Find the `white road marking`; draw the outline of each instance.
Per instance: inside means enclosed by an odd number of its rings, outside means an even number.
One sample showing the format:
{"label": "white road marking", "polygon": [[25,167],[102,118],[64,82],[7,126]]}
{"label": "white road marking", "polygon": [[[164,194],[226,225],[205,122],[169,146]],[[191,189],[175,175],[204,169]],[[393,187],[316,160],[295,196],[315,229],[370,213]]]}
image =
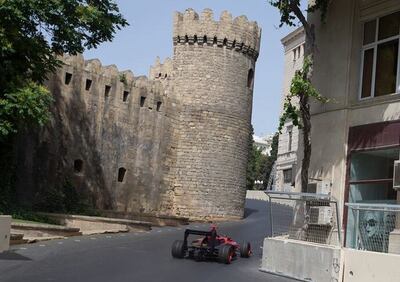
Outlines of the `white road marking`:
{"label": "white road marking", "polygon": [[42,247],[45,247],[47,245],[42,244],[38,246]]}
{"label": "white road marking", "polygon": [[26,250],[28,249],[24,247],[22,247],[18,249],[22,250]]}
{"label": "white road marking", "polygon": [[92,240],[96,240],[98,238],[94,237],[89,238]]}
{"label": "white road marking", "polygon": [[58,242],[59,245],[62,245],[64,243],[62,242]]}
{"label": "white road marking", "polygon": [[159,230],[158,229],[157,233],[161,233],[163,231]]}
{"label": "white road marking", "polygon": [[80,240],[76,239],[77,240],[73,240],[76,242],[80,242]]}
{"label": "white road marking", "polygon": [[106,238],[112,238],[112,236],[106,236]]}

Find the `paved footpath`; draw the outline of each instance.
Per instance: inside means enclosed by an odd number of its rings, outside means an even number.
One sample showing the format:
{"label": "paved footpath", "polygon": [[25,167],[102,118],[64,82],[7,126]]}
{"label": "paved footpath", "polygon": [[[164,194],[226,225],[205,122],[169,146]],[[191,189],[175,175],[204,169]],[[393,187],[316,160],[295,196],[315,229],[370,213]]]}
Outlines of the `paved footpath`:
{"label": "paved footpath", "polygon": [[[227,234],[238,241],[246,240],[252,242],[254,254],[250,259],[237,259],[231,265],[227,265],[214,262],[198,262],[187,259],[180,260],[171,258],[170,249],[173,240],[183,238],[183,229],[189,226],[155,228],[149,232],[71,237],[67,239],[42,242],[34,244],[14,246],[10,252],[0,254],[0,282],[42,282],[46,281],[69,282],[89,281],[104,282],[117,281],[115,282],[180,281],[204,282],[213,281],[253,281],[288,282],[292,280],[275,276],[258,271],[262,250],[262,242],[267,233],[268,221],[266,202],[257,200],[247,200],[246,209],[246,217],[243,221],[233,222],[227,222],[219,224],[219,233]],[[209,229],[209,224],[197,223],[190,224],[190,228]]]}

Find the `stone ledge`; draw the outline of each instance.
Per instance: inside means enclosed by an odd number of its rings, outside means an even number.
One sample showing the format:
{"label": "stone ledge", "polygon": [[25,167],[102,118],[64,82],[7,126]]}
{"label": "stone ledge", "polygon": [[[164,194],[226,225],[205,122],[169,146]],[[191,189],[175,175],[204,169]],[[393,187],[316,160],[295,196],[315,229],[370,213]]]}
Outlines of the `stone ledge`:
{"label": "stone ledge", "polygon": [[[126,219],[115,218],[101,217],[90,216],[76,215],[63,214],[41,213],[37,213],[58,220],[60,224],[71,227],[75,227],[80,229],[82,233],[87,234],[87,232],[91,232],[101,230],[111,232],[125,232],[133,230],[137,230],[146,231],[151,230],[152,223],[146,221],[142,221]],[[94,227],[91,223],[97,223],[98,225]]]}

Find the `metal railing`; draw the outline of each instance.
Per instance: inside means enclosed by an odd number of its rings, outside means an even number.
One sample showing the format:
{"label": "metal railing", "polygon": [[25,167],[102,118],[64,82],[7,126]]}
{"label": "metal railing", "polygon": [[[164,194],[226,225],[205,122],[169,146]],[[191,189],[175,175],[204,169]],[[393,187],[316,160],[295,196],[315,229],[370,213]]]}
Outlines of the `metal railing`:
{"label": "metal railing", "polygon": [[380,203],[345,203],[349,210],[346,231],[346,247],[355,249],[386,253],[391,253],[400,254],[400,205]]}
{"label": "metal railing", "polygon": [[270,237],[282,236],[290,239],[329,245],[342,245],[341,231],[339,223],[340,219],[337,201],[332,196],[324,194],[288,192],[268,191],[264,191],[268,197],[269,205]]}

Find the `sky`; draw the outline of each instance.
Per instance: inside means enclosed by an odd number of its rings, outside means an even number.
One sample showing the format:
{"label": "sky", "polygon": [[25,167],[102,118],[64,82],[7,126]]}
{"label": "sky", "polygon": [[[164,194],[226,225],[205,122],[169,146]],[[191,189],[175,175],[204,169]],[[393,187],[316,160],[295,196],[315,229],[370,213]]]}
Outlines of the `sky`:
{"label": "sky", "polygon": [[252,122],[255,134],[261,136],[276,132],[279,118],[281,93],[283,84],[283,74],[284,54],[280,39],[296,28],[279,27],[279,11],[270,5],[267,0],[139,0],[116,0],[121,12],[131,25],[116,32],[114,41],[104,43],[96,49],[88,50],[84,53],[85,59],[99,58],[103,65],[115,64],[120,71],[130,69],[135,76],[148,75],[149,69],[158,55],[163,62],[166,57],[171,57],[173,49],[172,36],[172,24],[174,11],[182,12],[191,7],[199,13],[205,8],[211,8],[214,12],[214,19],[218,19],[223,10],[227,10],[234,16],[246,15],[249,20],[256,21],[262,29],[262,35],[260,55],[257,61],[255,74]]}

